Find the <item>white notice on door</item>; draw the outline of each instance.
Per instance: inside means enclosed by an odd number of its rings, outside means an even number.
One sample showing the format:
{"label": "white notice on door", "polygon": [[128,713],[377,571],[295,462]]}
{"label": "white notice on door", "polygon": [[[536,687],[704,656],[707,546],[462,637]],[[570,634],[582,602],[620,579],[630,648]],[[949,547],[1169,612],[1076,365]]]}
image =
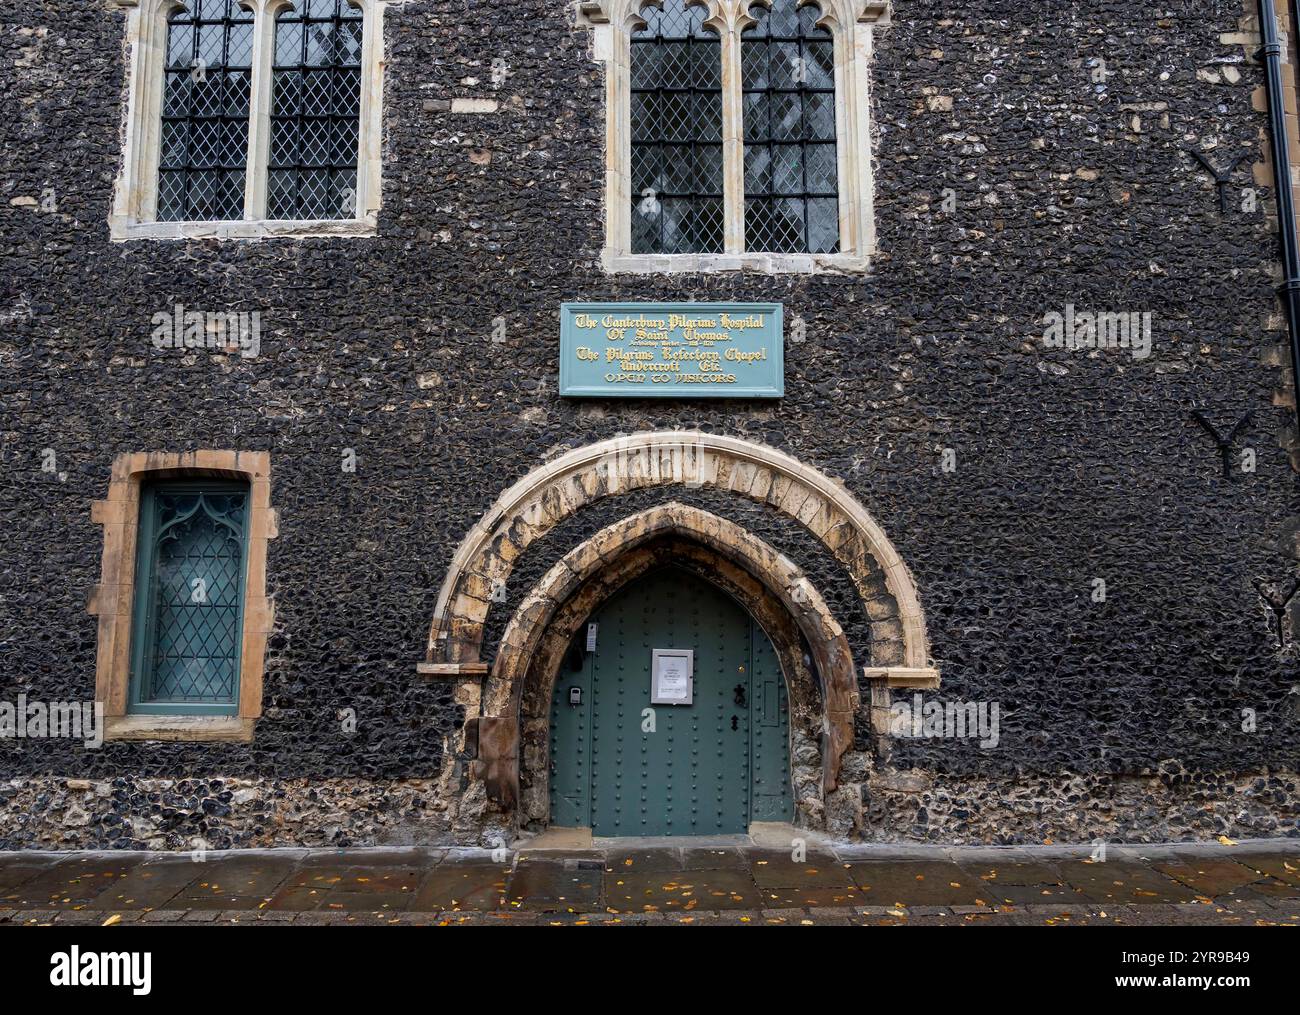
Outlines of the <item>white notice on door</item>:
{"label": "white notice on door", "polygon": [[682,700],[687,696],[689,689],[689,675],[683,658],[677,657],[665,657],[660,660],[661,666],[659,684],[659,692],[661,696],[676,700]]}
{"label": "white notice on door", "polygon": [[692,703],[693,693],[693,650],[653,649],[652,654],[652,687],[651,702],[655,704],[688,705]]}

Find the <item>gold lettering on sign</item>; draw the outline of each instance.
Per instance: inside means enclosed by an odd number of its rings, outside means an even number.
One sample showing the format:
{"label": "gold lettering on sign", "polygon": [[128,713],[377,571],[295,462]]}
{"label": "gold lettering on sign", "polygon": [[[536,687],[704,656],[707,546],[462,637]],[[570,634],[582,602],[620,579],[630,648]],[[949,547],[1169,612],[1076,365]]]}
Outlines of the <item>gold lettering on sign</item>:
{"label": "gold lettering on sign", "polygon": [[[602,314],[578,313],[572,318],[574,327],[592,333],[587,339],[590,344],[576,346],[572,354],[581,363],[603,362],[607,369],[602,378],[609,385],[750,385],[766,380],[757,367],[771,359],[766,343],[757,348],[737,348],[736,340],[746,340],[751,347],[758,340],[745,333],[763,332],[770,326],[768,313],[671,313],[659,317],[651,314],[606,313]],[[783,337],[775,334],[770,341],[779,343]]]}

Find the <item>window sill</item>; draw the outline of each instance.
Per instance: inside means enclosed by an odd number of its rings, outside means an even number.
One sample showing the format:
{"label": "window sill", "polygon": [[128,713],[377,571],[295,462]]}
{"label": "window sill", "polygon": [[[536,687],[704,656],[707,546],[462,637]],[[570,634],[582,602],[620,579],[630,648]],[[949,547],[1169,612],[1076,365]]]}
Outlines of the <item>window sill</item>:
{"label": "window sill", "polygon": [[856,254],[783,254],[761,253],[723,254],[628,254],[604,250],[601,259],[604,270],[611,274],[661,274],[707,272],[748,272],[768,275],[787,274],[864,274],[869,271],[870,257]]}
{"label": "window sill", "polygon": [[338,220],[272,220],[250,221],[172,222],[134,222],[117,218],[110,219],[110,239],[115,242],[126,242],[134,240],[189,240],[193,239],[252,240],[279,238],[348,237],[367,237],[377,235],[377,221],[372,217],[364,219]]}
{"label": "window sill", "polygon": [[252,742],[254,719],[234,716],[190,716],[131,715],[104,718],[104,740],[133,741]]}

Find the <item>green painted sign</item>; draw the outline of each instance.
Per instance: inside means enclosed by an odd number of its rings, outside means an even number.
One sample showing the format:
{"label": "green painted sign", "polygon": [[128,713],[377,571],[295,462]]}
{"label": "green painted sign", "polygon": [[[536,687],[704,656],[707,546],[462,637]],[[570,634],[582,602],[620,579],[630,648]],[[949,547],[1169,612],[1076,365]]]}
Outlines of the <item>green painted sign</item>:
{"label": "green painted sign", "polygon": [[778,398],[784,396],[783,307],[777,303],[567,303],[561,305],[560,394],[567,397]]}

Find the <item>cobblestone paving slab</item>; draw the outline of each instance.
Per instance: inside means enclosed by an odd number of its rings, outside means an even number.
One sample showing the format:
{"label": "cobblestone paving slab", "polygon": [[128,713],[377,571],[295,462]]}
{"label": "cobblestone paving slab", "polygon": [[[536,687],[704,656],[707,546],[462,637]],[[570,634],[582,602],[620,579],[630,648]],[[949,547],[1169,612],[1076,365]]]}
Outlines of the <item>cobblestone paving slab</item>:
{"label": "cobblestone paving slab", "polygon": [[720,869],[728,867],[738,866],[744,863],[744,853],[737,847],[725,847],[721,848],[683,848],[682,853],[682,868],[687,870],[710,869]]}
{"label": "cobblestone paving slab", "polygon": [[[1267,881],[1261,881],[1249,885],[1235,893],[1233,898],[1247,900],[1266,900],[1270,899],[1300,901],[1300,886],[1287,885],[1283,882]],[[1216,902],[1226,901],[1223,899],[1215,899]]]}
{"label": "cobblestone paving slab", "polygon": [[53,861],[38,863],[25,863],[21,861],[0,865],[0,907],[8,906],[21,897],[20,889],[53,866]]}
{"label": "cobblestone paving slab", "polygon": [[[276,862],[263,858],[224,858],[194,866],[194,876],[183,893],[183,897],[206,897],[226,894],[240,897],[263,896],[273,893],[293,874],[294,865],[290,863]],[[170,869],[170,865],[152,864],[138,872],[142,875],[161,869]]]}
{"label": "cobblestone paving slab", "polygon": [[475,860],[462,861],[445,861],[427,875],[417,892],[412,908],[431,911],[450,910],[468,910],[481,911],[505,908],[505,893],[511,870],[510,863],[494,863]]}
{"label": "cobblestone paving slab", "polygon": [[700,870],[676,872],[653,872],[605,875],[606,898],[610,909],[622,912],[674,910],[688,912],[696,910],[755,909],[761,906],[759,890],[746,868],[739,867],[734,869]]}
{"label": "cobblestone paving slab", "polygon": [[853,878],[862,891],[866,902],[880,904],[905,904],[911,906],[940,905],[985,905],[992,896],[987,885],[954,863],[928,860],[918,862],[896,861],[874,861],[856,862],[850,865]]}
{"label": "cobblestone paving slab", "polygon": [[97,910],[140,910],[161,908],[173,899],[183,894],[184,890],[205,873],[197,864],[184,865],[173,863],[145,863],[115,881],[109,888],[98,895],[89,903],[89,908]]}
{"label": "cobblestone paving slab", "polygon": [[549,863],[532,862],[521,864],[510,879],[506,896],[508,907],[525,911],[555,912],[559,913],[595,911],[600,909],[604,863],[600,862],[596,870]]}
{"label": "cobblestone paving slab", "polygon": [[956,864],[964,871],[983,881],[1000,885],[1023,886],[1063,885],[1062,875],[1056,866],[1047,862],[1021,861],[999,862],[973,862],[959,859]]}
{"label": "cobblestone paving slab", "polygon": [[767,852],[751,851],[748,855],[750,869],[757,884],[761,887],[786,888],[819,887],[852,887],[856,885],[850,866],[840,861],[833,854],[810,852],[800,860],[793,860],[789,852]]}
{"label": "cobblestone paving slab", "polygon": [[976,879],[975,884],[981,887],[981,895],[993,906],[1022,906],[1044,904],[1071,904],[1087,900],[1073,887],[1065,883],[1065,879],[1057,867],[1050,862],[1009,858],[1007,862],[987,861],[972,861],[959,857],[958,866]]}
{"label": "cobblestone paving slab", "polygon": [[[610,850],[605,859],[605,870],[610,873],[625,872],[680,871],[685,869],[685,861],[681,851],[674,849],[643,849],[639,850]],[[724,857],[728,855],[725,851],[719,851],[717,855]],[[735,854],[734,860],[739,863],[739,855]]]}
{"label": "cobblestone paving slab", "polygon": [[76,907],[85,906],[141,865],[145,859],[144,853],[137,860],[121,859],[121,853],[109,858],[101,858],[92,853],[83,856],[73,855],[25,880],[13,891],[6,894],[6,901],[21,909]]}
{"label": "cobblestone paving slab", "polygon": [[1191,902],[1197,897],[1195,891],[1152,868],[1132,861],[1080,861],[1062,861],[1058,866],[1065,880],[1091,901],[1102,903],[1132,903]]}
{"label": "cobblestone paving slab", "polygon": [[[1244,898],[1259,898],[1272,889],[1285,895],[1289,888],[1286,883],[1265,876],[1246,865],[1232,861],[1205,858],[1198,860],[1159,862],[1152,864],[1154,869],[1192,888],[1200,901],[1211,900],[1225,904]],[[1299,895],[1300,889],[1291,889]]]}
{"label": "cobblestone paving slab", "polygon": [[1300,887],[1300,849],[1287,854],[1271,855],[1251,855],[1243,858],[1241,862],[1248,865],[1253,869],[1285,883]]}
{"label": "cobblestone paving slab", "polygon": [[865,895],[856,886],[842,887],[830,887],[810,885],[805,887],[760,887],[760,898],[763,904],[775,908],[814,907],[846,907],[861,903]]}

